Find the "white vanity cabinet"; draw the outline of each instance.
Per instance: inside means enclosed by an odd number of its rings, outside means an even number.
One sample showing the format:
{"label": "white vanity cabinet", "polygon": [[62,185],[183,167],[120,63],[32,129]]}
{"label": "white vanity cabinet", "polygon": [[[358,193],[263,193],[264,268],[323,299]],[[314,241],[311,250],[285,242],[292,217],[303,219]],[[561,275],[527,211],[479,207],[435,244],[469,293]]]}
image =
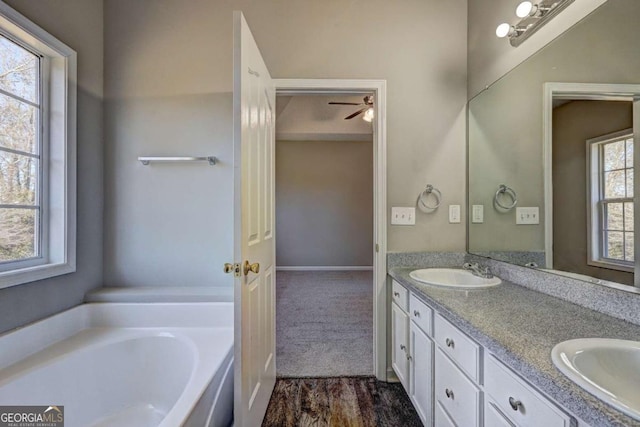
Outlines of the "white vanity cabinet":
{"label": "white vanity cabinet", "polygon": [[392,366],[408,394],[417,412],[425,426],[448,427],[570,427],[572,418],[558,406],[533,388],[480,345],[394,280],[392,284]]}
{"label": "white vanity cabinet", "polygon": [[392,289],[393,294],[392,311],[392,367],[403,385],[423,423],[428,426],[433,424],[433,353],[434,345],[432,339],[433,310],[413,296],[403,287],[394,281]]}
{"label": "white vanity cabinet", "polygon": [[392,305],[391,322],[392,326],[392,366],[398,378],[408,393],[409,391],[409,354],[408,337],[409,323],[408,314],[405,312],[394,302]]}

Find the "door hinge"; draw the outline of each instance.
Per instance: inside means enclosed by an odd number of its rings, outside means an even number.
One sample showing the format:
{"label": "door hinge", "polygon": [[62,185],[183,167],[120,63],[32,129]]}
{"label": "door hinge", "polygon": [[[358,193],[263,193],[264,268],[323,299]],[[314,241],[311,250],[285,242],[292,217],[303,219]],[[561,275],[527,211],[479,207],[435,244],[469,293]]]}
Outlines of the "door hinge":
{"label": "door hinge", "polygon": [[375,252],[378,253],[379,251],[379,246],[376,242],[375,247]]}

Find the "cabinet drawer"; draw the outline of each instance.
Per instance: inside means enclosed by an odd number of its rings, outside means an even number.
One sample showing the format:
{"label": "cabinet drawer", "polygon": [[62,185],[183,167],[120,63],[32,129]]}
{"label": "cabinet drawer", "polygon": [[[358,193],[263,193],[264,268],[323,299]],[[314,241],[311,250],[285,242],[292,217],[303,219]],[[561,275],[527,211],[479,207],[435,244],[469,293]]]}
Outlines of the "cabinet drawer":
{"label": "cabinet drawer", "polygon": [[515,427],[497,408],[493,402],[485,395],[484,414],[484,423],[485,427]]}
{"label": "cabinet drawer", "polygon": [[457,425],[462,427],[472,427],[480,425],[480,392],[476,385],[467,378],[449,359],[441,349],[437,349],[435,357],[435,391],[436,401],[439,402]]}
{"label": "cabinet drawer", "polygon": [[438,314],[435,315],[434,335],[435,341],[447,355],[449,355],[472,380],[479,382],[480,352],[480,346],[455,327]]}
{"label": "cabinet drawer", "polygon": [[552,427],[569,427],[571,418],[517,376],[501,363],[491,356],[486,358],[485,365],[485,392],[490,395],[501,412],[515,424],[522,427],[535,427],[539,426]]}
{"label": "cabinet drawer", "polygon": [[412,294],[410,294],[409,307],[409,316],[428,336],[433,337],[432,327],[432,323],[433,313],[432,309],[425,304]]}
{"label": "cabinet drawer", "polygon": [[409,293],[404,287],[394,280],[392,282],[392,299],[403,311],[408,312],[408,299]]}
{"label": "cabinet drawer", "polygon": [[[435,427],[457,427],[447,414],[439,403],[436,403],[435,418]],[[426,427],[429,424],[425,424]]]}

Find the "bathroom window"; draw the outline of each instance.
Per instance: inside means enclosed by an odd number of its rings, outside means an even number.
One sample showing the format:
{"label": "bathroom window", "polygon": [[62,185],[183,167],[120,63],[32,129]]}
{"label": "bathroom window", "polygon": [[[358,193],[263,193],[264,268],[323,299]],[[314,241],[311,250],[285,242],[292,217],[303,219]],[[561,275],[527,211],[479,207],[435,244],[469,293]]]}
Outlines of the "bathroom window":
{"label": "bathroom window", "polygon": [[634,142],[632,130],[626,130],[587,141],[590,172],[589,192],[590,196],[590,242],[591,246],[589,264],[626,271],[633,271],[634,257],[634,166],[633,159]]}
{"label": "bathroom window", "polygon": [[75,52],[5,4],[0,2],[0,288],[38,280],[75,271],[75,161],[76,103],[75,95],[76,65]]}

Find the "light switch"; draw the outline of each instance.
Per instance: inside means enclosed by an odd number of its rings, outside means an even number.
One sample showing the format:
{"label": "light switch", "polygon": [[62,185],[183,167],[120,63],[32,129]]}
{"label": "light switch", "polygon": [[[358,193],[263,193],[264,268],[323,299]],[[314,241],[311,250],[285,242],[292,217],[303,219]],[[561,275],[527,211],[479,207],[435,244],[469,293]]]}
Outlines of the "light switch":
{"label": "light switch", "polygon": [[392,207],[391,222],[392,225],[415,225],[415,207]]}
{"label": "light switch", "polygon": [[473,205],[472,208],[472,223],[483,223],[484,219],[484,206],[482,205]]}
{"label": "light switch", "polygon": [[449,223],[460,223],[461,221],[461,217],[460,212],[461,214],[461,206],[459,205],[449,205]]}
{"label": "light switch", "polygon": [[528,225],[539,224],[539,207],[516,207],[516,224],[521,225]]}

